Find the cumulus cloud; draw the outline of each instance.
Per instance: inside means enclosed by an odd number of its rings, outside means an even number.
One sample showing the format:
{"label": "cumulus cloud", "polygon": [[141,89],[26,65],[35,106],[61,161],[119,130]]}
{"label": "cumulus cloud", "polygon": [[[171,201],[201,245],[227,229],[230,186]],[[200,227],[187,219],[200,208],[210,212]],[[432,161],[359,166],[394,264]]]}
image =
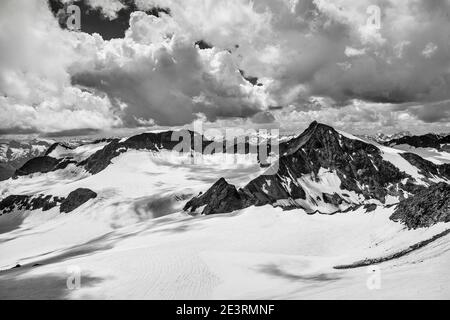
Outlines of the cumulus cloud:
{"label": "cumulus cloud", "polygon": [[274,122],[275,120],[275,118],[271,112],[267,111],[262,111],[256,114],[251,118],[252,122],[259,124],[270,123]]}
{"label": "cumulus cloud", "polygon": [[178,11],[171,9],[171,15],[163,14],[157,17],[140,12],[131,13],[130,27],[127,31],[125,38],[108,41],[102,41],[86,35],[82,46],[88,58],[79,63],[72,76],[72,83],[105,92],[111,100],[124,103],[121,114],[126,125],[131,126],[151,118],[157,125],[181,125],[192,121],[202,113],[210,122],[222,117],[249,117],[266,108],[270,102],[267,94],[262,87],[253,85],[244,79],[234,58],[229,51],[219,47],[203,50],[193,44],[202,36],[194,28],[188,32],[185,24],[171,18]]}
{"label": "cumulus cloud", "polygon": [[360,134],[372,134],[376,132],[393,133],[400,131],[410,131],[415,134],[421,134],[431,132],[450,132],[449,105],[441,104],[431,107],[433,111],[429,111],[430,105],[419,105],[383,103],[370,103],[359,100],[353,100],[344,106],[337,107],[334,105],[319,99],[312,97],[312,105],[322,104],[316,108],[307,110],[291,107],[273,112],[275,119],[275,123],[278,123],[285,132],[298,132],[304,129],[314,120],[325,123],[345,131]]}
{"label": "cumulus cloud", "polygon": [[93,8],[100,9],[105,16],[109,19],[113,19],[117,18],[117,14],[121,9],[125,8],[125,6],[121,1],[117,0],[87,0],[88,4]]}
{"label": "cumulus cloud", "polygon": [[106,95],[96,95],[71,86],[69,68],[77,58],[72,47],[77,41],[77,34],[61,30],[51,14],[45,1],[18,1],[1,1],[0,7],[0,121],[2,129],[15,128],[36,131],[51,131],[82,128],[108,128],[120,124],[121,120],[113,114],[110,102]]}
{"label": "cumulus cloud", "polygon": [[[223,0],[135,0],[133,6],[141,10],[130,14],[129,28],[122,39],[104,40],[100,35],[62,30],[50,12],[44,0],[34,2],[6,0],[0,3],[0,101],[2,129],[15,128],[49,131],[89,128],[102,129],[158,125],[183,125],[200,118],[210,122],[237,119],[259,123],[297,124],[305,120],[322,120],[355,130],[380,127],[392,128],[404,124],[427,129],[431,124],[447,125],[450,94],[449,1],[339,0]],[[88,5],[100,11],[112,21],[128,2],[118,1],[88,0]],[[171,9],[169,14],[148,15],[144,12],[156,7]],[[246,80],[243,74],[258,78],[257,85]],[[213,47],[194,46],[201,40]]]}

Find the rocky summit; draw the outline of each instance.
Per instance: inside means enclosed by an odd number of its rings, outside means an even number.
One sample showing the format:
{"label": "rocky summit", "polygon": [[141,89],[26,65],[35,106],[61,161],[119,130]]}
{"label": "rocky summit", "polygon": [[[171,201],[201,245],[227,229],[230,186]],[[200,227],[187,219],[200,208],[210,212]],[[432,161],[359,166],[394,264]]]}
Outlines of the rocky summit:
{"label": "rocky summit", "polygon": [[[276,172],[270,169],[264,174],[251,181],[239,190],[222,179],[213,185],[207,192],[196,197],[187,203],[184,209],[192,213],[208,214],[229,212],[254,205],[258,206],[269,204],[287,209],[292,208],[303,208],[308,211],[315,211],[320,203],[331,204],[338,211],[353,205],[361,205],[364,201],[375,200],[385,204],[387,196],[397,197],[401,199],[424,188],[411,176],[383,158],[382,152],[377,146],[363,141],[355,137],[348,136],[340,133],[328,125],[313,122],[301,135],[280,145],[281,154],[276,166]],[[423,171],[431,170],[429,178],[448,178],[448,169],[445,165],[439,166],[412,154],[401,155],[409,164],[419,164],[419,168]],[[319,184],[324,171],[333,177],[337,177],[339,184],[334,192],[323,192],[311,194],[309,187],[313,184]],[[356,194],[360,199],[356,201],[350,197],[348,193]]]}

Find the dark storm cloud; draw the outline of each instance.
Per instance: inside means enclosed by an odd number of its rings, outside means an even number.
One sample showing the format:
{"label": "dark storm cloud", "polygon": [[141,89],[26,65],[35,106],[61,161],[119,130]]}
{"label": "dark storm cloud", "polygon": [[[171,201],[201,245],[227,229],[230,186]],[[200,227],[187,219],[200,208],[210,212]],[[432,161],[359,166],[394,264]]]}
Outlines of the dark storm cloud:
{"label": "dark storm cloud", "polygon": [[81,129],[75,129],[52,132],[42,134],[43,137],[55,138],[56,137],[63,137],[84,136],[88,136],[97,134],[101,131],[100,130],[91,128],[85,128]]}
{"label": "dark storm cloud", "polygon": [[[50,8],[53,14],[59,19],[59,23],[62,28],[67,28],[66,22],[68,17],[68,15],[62,12],[66,12],[68,4],[73,4],[79,6],[81,13],[81,31],[90,34],[97,33],[101,35],[103,39],[108,40],[116,38],[124,38],[125,32],[129,27],[129,21],[131,13],[139,10],[134,0],[119,0],[123,7],[117,11],[115,17],[106,17],[101,7],[93,7],[89,2],[89,0],[73,1],[48,0]],[[147,14],[159,17],[161,13],[170,14],[170,8],[153,7],[143,11]]]}
{"label": "dark storm cloud", "polygon": [[[392,127],[400,124],[427,127],[448,125],[448,101],[450,97],[450,1],[338,0],[260,0],[256,1],[240,0],[209,1],[201,0],[160,0],[127,2],[116,0],[87,0],[80,5],[82,12],[81,32],[71,32],[60,28],[53,14],[61,8],[55,0],[51,1],[53,13],[49,10],[47,0],[37,0],[30,5],[25,0],[5,0],[0,2],[0,122],[3,129],[34,128],[42,133],[83,128],[111,129],[123,126],[184,125],[200,118],[208,121],[225,120],[273,121],[270,114],[283,123],[319,119],[325,122],[329,120],[359,128]],[[368,23],[367,7],[377,5],[382,13],[379,28]]]}
{"label": "dark storm cloud", "polygon": [[[123,121],[125,126],[135,126],[152,123],[167,126],[182,125],[194,121],[200,114],[210,121],[215,121],[222,118],[248,118],[261,111],[263,103],[258,96],[260,88],[249,83],[244,79],[226,50],[214,49],[207,50],[201,49],[188,39],[172,39],[164,41],[163,45],[151,46],[150,50],[142,52],[142,46],[132,42],[124,43],[121,47],[107,47],[107,53],[116,52],[113,59],[108,59],[96,68],[75,72],[71,78],[72,84],[106,93]],[[146,25],[150,30],[143,28],[142,22],[150,18],[141,13],[133,15],[128,37],[145,43],[147,37],[159,36],[158,30]]]}
{"label": "dark storm cloud", "polygon": [[9,128],[5,128],[5,129],[0,128],[0,135],[19,134],[30,134],[39,132],[35,129],[29,129],[18,127],[13,127]]}
{"label": "dark storm cloud", "polygon": [[414,105],[408,104],[396,106],[393,110],[406,112],[410,114],[420,120],[426,123],[445,123],[450,122],[450,100],[435,103],[419,104],[420,105],[412,104]]}

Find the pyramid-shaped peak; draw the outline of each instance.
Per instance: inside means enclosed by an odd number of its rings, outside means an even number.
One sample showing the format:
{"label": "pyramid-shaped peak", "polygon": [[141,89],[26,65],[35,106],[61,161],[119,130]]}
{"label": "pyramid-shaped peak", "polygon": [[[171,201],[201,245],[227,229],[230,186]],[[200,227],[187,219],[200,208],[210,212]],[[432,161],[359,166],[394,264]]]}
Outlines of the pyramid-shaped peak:
{"label": "pyramid-shaped peak", "polygon": [[229,183],[224,179],[226,178],[221,177],[219,180],[214,183],[215,186],[222,185],[229,185]]}
{"label": "pyramid-shaped peak", "polygon": [[339,133],[332,127],[322,123],[316,122],[318,121],[313,121],[308,127],[305,131],[295,138],[285,143],[284,149],[286,150],[286,154],[290,154],[295,152],[309,141],[314,137],[319,139],[323,139],[327,135],[338,135]]}
{"label": "pyramid-shaped peak", "polygon": [[308,127],[305,131],[306,132],[308,132],[319,129],[326,130],[331,130],[335,131],[336,130],[332,127],[326,124],[320,123],[316,121],[313,121]]}

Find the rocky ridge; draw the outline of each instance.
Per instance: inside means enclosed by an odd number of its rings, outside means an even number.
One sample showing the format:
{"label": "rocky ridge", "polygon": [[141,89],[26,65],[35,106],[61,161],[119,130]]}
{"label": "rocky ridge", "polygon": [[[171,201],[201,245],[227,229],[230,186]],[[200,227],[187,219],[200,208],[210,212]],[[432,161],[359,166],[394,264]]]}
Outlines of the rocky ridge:
{"label": "rocky ridge", "polygon": [[71,212],[86,202],[97,197],[96,193],[89,189],[80,188],[73,191],[66,197],[60,197],[49,195],[45,195],[41,194],[37,195],[10,195],[0,201],[0,215],[10,213],[14,211],[29,211],[41,209],[43,211],[47,211],[60,205],[60,213],[67,213]]}
{"label": "rocky ridge", "polygon": [[[329,126],[314,122],[300,135],[284,143],[279,147],[282,152],[278,162],[278,170],[258,177],[239,189],[227,183],[224,179],[220,179],[208,191],[193,198],[186,205],[184,210],[195,214],[209,214],[230,212],[253,205],[259,206],[268,204],[285,208],[303,208],[309,211],[313,211],[311,204],[327,203],[333,205],[337,211],[356,205],[375,200],[382,204],[386,201],[386,196],[393,196],[402,199],[413,193],[423,190],[424,186],[419,185],[412,177],[400,170],[390,162],[384,160],[380,149],[374,145],[358,139],[349,138],[341,134]],[[324,170],[339,177],[338,192],[317,194],[313,196],[308,189],[309,185],[315,182],[319,183]],[[432,174],[431,178],[441,177],[448,178],[448,168],[436,165],[413,154],[403,154],[404,159],[413,164],[419,164],[424,172],[431,169]],[[353,193],[361,197],[357,202],[347,194]]]}
{"label": "rocky ridge", "polygon": [[385,145],[390,146],[400,145],[405,144],[418,148],[433,148],[438,150],[442,150],[444,145],[450,144],[450,135],[439,135],[429,133],[431,134],[427,134],[418,136],[415,135],[411,136],[405,136],[395,139],[384,142]]}
{"label": "rocky ridge", "polygon": [[405,224],[410,229],[414,229],[424,227],[428,227],[439,222],[450,222],[450,185],[442,181],[441,183],[435,184],[400,202],[390,218],[391,220]]}

